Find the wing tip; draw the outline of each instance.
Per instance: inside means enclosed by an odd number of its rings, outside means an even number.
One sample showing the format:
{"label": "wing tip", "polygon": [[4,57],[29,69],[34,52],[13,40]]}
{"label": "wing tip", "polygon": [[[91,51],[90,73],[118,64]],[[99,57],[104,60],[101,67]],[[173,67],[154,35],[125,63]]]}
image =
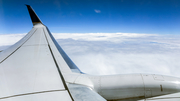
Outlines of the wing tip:
{"label": "wing tip", "polygon": [[27,8],[32,21],[33,25],[35,25],[41,23],[42,24],[41,20],[39,18],[35,12],[30,5],[26,4],[25,4]]}
{"label": "wing tip", "polygon": [[25,4],[26,6],[30,6],[31,5]]}

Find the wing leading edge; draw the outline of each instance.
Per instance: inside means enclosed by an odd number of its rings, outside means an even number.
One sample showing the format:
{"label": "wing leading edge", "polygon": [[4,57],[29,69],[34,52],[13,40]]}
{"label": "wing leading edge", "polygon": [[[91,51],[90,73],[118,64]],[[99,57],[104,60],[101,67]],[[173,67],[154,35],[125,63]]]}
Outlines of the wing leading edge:
{"label": "wing leading edge", "polygon": [[[47,27],[45,26],[40,22],[36,22],[36,24],[33,23],[34,26],[30,32],[22,39],[14,45],[8,49],[1,52],[0,57],[0,81],[1,79],[0,86],[1,91],[0,94],[0,100],[3,99],[3,101],[20,101],[24,100],[29,101],[36,100],[43,100],[47,99],[55,101],[63,100],[67,101],[71,101],[73,100],[60,70],[60,68],[66,72],[71,72],[70,67],[68,70],[68,66],[59,53],[58,55],[58,51],[51,38],[48,31]],[[32,16],[39,19],[31,8],[30,6],[27,6],[30,13],[31,18],[32,17]],[[66,70],[62,69],[66,67]],[[32,21],[34,21],[33,17],[32,19]]]}
{"label": "wing leading edge", "polygon": [[[88,87],[75,84],[67,83],[63,76],[64,73],[69,74],[75,73],[79,75],[82,73],[75,64],[71,60],[62,49],[58,44],[46,26],[43,24],[34,11],[28,4],[27,7],[33,23],[33,27],[31,31],[23,38],[15,44],[9,48],[5,50],[0,53],[0,91],[1,89],[0,96],[0,100],[7,101],[35,101],[39,100],[54,101],[80,101],[84,100],[76,96],[78,95],[82,97],[86,95],[86,101],[90,101],[89,94],[94,97],[96,101],[107,101],[99,95]],[[83,93],[83,91],[88,91],[88,93]]]}

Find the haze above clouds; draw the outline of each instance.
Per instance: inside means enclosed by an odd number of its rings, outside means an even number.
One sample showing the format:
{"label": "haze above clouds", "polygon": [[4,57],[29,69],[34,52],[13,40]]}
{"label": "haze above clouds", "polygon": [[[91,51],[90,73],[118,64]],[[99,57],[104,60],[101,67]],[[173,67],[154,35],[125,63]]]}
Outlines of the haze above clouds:
{"label": "haze above clouds", "polygon": [[[148,34],[126,33],[54,33],[53,35],[64,50],[81,70],[82,71],[89,74],[102,75],[116,74],[137,73],[143,73],[160,74],[180,77],[180,40],[180,36],[176,35],[168,35]],[[25,34],[8,34],[4,35],[0,35],[0,51],[5,49],[16,42],[22,38]]]}

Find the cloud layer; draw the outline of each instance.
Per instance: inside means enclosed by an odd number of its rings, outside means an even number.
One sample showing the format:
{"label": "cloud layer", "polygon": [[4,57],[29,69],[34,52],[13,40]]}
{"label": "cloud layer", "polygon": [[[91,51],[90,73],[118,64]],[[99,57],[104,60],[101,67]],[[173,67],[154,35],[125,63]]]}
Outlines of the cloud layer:
{"label": "cloud layer", "polygon": [[[53,35],[65,51],[81,70],[86,73],[100,75],[118,74],[135,73],[143,73],[160,74],[180,77],[180,72],[179,74],[180,68],[180,36],[150,34],[125,33],[80,33],[82,34],[76,33],[54,33]],[[13,34],[9,35],[0,35],[0,50],[14,43],[23,37],[26,34]],[[11,41],[7,40],[11,39]]]}

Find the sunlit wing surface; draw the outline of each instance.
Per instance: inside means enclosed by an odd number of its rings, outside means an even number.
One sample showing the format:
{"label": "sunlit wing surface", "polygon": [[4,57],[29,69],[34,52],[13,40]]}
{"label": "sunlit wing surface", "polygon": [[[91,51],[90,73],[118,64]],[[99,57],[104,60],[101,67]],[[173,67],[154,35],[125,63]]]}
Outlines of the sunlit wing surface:
{"label": "sunlit wing surface", "polygon": [[[28,10],[32,21],[34,26],[30,32],[22,39],[14,45],[0,53],[0,100],[7,101],[70,101],[74,100],[69,90],[62,74],[62,73],[71,73],[73,72],[80,73],[80,71],[77,67],[69,58],[57,43],[54,38],[45,25],[43,25],[41,21],[37,16],[30,6],[27,5]],[[70,87],[73,88],[75,87]]]}
{"label": "sunlit wing surface", "polygon": [[180,78],[171,77],[162,75],[150,74],[125,74],[117,75],[95,76],[82,73],[78,68],[71,60],[62,49],[56,41],[48,29],[41,21],[31,7],[27,5],[28,10],[32,20],[33,26],[32,30],[23,38],[18,42],[9,48],[0,52],[0,101],[172,101],[180,101]]}
{"label": "sunlit wing surface", "polygon": [[[26,101],[29,99],[29,101],[36,100],[42,100],[53,99],[54,101],[58,101],[62,99],[62,98],[68,101],[72,100],[71,96],[67,88],[64,80],[58,66],[61,65],[63,69],[64,68],[68,65],[62,62],[61,63],[57,62],[58,60],[63,59],[58,52],[52,40],[47,28],[42,24],[40,23],[36,23],[32,29],[24,38],[14,45],[0,54],[0,81],[1,79],[0,86],[0,99],[4,99],[15,101],[23,100]],[[63,71],[65,71],[70,72],[70,68]],[[27,8],[31,9],[30,7]]]}

